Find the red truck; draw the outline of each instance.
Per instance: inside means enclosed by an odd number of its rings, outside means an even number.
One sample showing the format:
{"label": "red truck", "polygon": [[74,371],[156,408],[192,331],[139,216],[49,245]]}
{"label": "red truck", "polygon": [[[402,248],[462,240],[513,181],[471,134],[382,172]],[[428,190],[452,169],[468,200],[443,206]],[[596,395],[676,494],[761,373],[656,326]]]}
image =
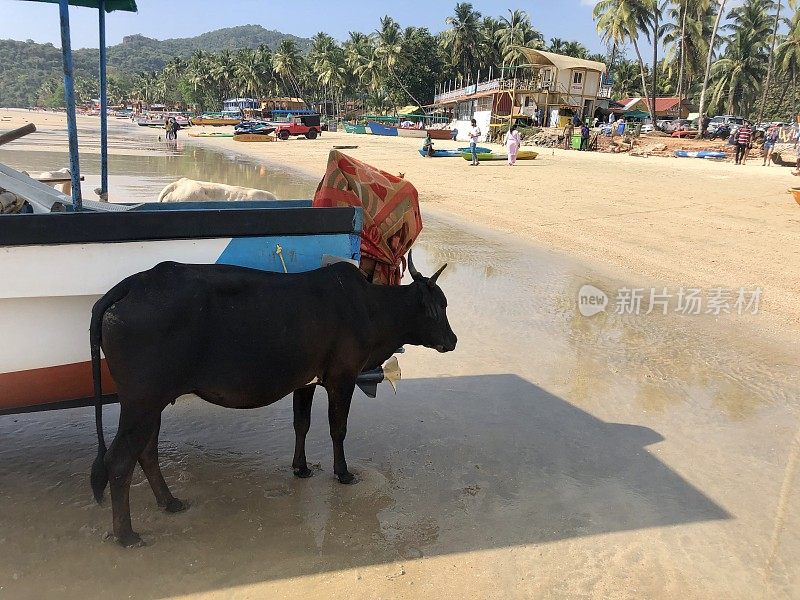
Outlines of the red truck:
{"label": "red truck", "polygon": [[313,115],[305,115],[295,116],[291,122],[279,124],[274,134],[281,140],[288,140],[290,136],[295,136],[304,135],[308,139],[314,139],[321,133],[320,118],[318,113]]}

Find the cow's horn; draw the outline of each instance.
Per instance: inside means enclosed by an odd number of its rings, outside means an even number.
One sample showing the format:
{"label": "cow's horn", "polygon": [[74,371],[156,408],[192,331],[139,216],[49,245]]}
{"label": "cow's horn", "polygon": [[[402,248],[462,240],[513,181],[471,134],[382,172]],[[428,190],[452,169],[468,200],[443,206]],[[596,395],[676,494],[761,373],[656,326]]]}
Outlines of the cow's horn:
{"label": "cow's horn", "polygon": [[433,276],[432,275],[428,281],[428,285],[431,287],[434,287],[438,278],[443,271],[447,266],[447,263],[446,263],[439,268]]}
{"label": "cow's horn", "polygon": [[409,272],[414,280],[418,280],[424,277],[418,272],[414,266],[412,258],[412,253],[409,249],[408,258],[408,268]]}

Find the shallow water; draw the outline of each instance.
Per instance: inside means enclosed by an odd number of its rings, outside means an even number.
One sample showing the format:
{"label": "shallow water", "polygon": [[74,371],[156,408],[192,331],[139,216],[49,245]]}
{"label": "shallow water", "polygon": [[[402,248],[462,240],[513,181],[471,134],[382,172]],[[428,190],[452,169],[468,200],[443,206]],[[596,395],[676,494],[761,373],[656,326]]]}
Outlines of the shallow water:
{"label": "shallow water", "polygon": [[[460,340],[456,352],[444,355],[412,347],[400,360],[405,375],[396,397],[383,385],[375,401],[356,393],[345,448],[359,484],[345,487],[335,482],[325,420],[325,393],[318,391],[307,451],[316,477],[294,480],[290,468],[293,437],[290,400],[256,411],[226,411],[196,400],[182,400],[165,411],[161,437],[162,467],[174,494],[191,502],[188,512],[171,516],[158,511],[144,477],[137,471],[132,492],[132,520],[150,546],[126,552],[103,537],[110,526],[110,505],[95,506],[87,482],[95,445],[92,410],[0,417],[0,593],[15,597],[115,597],[125,594],[152,599],[199,592],[259,598],[267,587],[287,595],[320,588],[333,597],[419,597],[453,576],[451,597],[797,597],[800,592],[800,478],[800,383],[796,350],[757,335],[757,315],[712,316],[579,314],[577,292],[587,282],[607,291],[640,283],[607,274],[602,268],[525,244],[424,209],[425,229],[415,249],[415,264],[426,274],[448,261],[440,282],[449,300],[448,316]],[[162,155],[118,165],[137,170],[138,188],[123,180],[134,200],[151,197],[166,177],[213,169],[219,181],[247,186],[256,165],[189,148],[176,162]],[[112,433],[117,408],[106,408],[106,432]],[[50,159],[44,152],[17,157],[18,163]],[[315,182],[303,179],[304,194],[308,198]]]}

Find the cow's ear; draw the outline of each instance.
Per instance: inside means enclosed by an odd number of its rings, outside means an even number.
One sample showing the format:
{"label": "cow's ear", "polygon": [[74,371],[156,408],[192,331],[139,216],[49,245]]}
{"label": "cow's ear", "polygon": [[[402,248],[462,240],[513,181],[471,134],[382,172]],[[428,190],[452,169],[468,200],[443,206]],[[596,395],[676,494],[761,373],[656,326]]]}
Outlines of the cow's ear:
{"label": "cow's ear", "polygon": [[432,275],[428,281],[428,285],[432,288],[435,287],[436,283],[437,280],[440,275],[447,266],[447,262],[439,268],[433,276]]}

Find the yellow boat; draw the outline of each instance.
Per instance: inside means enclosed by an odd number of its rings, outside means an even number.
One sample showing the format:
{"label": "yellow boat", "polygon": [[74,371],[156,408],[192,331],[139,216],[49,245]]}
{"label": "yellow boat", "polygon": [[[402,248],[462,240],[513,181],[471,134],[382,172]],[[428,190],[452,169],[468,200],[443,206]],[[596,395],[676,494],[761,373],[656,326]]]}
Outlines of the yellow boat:
{"label": "yellow boat", "polygon": [[243,142],[274,142],[276,138],[272,135],[263,134],[247,133],[240,134],[236,134],[232,137],[234,141]]}
{"label": "yellow boat", "polygon": [[205,113],[198,117],[191,118],[192,125],[206,125],[215,126],[236,125],[240,123],[241,119],[238,114],[230,112],[223,112],[219,113]]}

